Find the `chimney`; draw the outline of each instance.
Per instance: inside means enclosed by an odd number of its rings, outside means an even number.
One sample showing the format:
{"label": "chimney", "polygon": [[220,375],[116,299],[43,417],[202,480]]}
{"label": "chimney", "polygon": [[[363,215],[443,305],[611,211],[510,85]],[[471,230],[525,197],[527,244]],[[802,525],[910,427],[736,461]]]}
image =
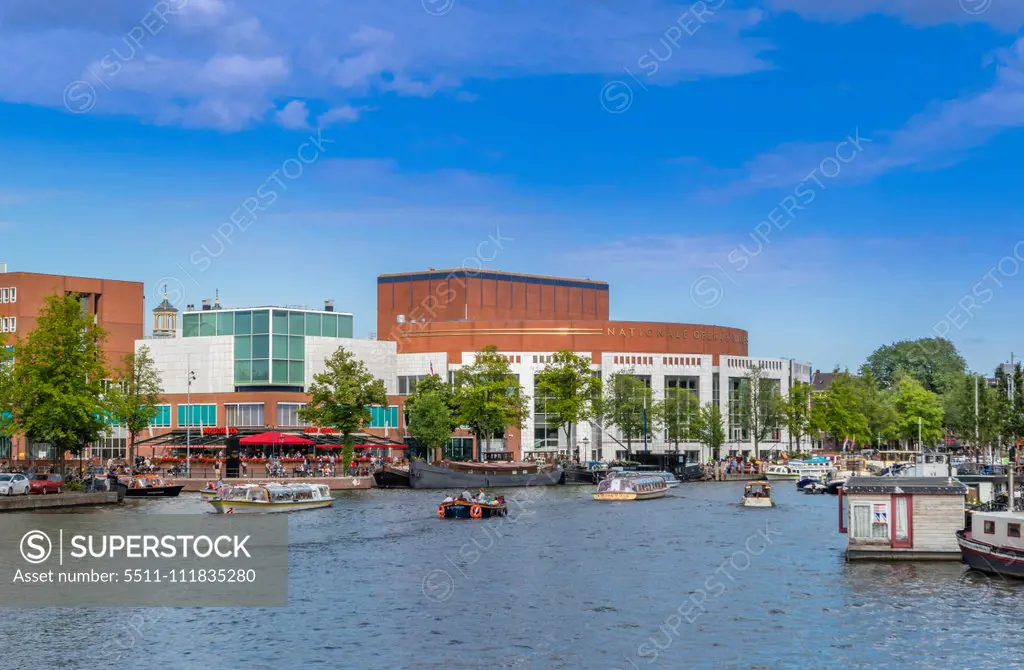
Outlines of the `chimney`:
{"label": "chimney", "polygon": [[187,304],[186,307],[186,311],[189,312],[194,312],[195,308],[194,304]]}
{"label": "chimney", "polygon": [[326,299],[324,305],[324,311],[329,312],[334,312],[334,299]]}
{"label": "chimney", "polygon": [[210,299],[206,298],[202,299],[202,311],[207,311],[211,310],[211,303]]}

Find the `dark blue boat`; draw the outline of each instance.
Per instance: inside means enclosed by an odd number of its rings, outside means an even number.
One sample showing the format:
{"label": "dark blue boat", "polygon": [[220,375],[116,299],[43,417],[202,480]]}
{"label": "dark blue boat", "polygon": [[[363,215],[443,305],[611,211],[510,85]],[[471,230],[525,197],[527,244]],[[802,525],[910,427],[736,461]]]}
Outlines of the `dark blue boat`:
{"label": "dark blue boat", "polygon": [[808,486],[814,484],[820,484],[819,479],[811,477],[805,477],[798,480],[796,485],[798,490],[804,490]]}

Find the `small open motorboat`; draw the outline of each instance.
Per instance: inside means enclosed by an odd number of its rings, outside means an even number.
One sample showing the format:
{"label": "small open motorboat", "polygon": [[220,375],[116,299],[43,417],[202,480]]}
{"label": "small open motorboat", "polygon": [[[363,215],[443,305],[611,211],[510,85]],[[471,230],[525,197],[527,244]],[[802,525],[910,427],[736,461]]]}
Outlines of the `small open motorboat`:
{"label": "small open motorboat", "polygon": [[957,532],[957,538],[962,554],[962,559],[970,568],[988,573],[1024,578],[1024,541],[1022,541],[1022,526],[1024,526],[1024,512],[982,512],[973,512],[970,524],[972,530],[961,530]]}
{"label": "small open motorboat", "polygon": [[816,484],[821,484],[820,478],[815,477],[805,476],[797,481],[796,486],[797,490],[803,490],[807,487]]}
{"label": "small open motorboat", "polygon": [[217,513],[227,514],[246,513],[271,513],[323,508],[333,506],[333,501],[327,484],[288,484],[268,483],[266,484],[246,484],[221,488],[213,499],[208,501]]}
{"label": "small open motorboat", "polygon": [[769,481],[755,481],[746,483],[742,504],[747,507],[773,507],[774,503],[771,497],[771,487]]}
{"label": "small open motorboat", "polygon": [[507,516],[507,507],[503,496],[499,496],[494,502],[481,502],[459,498],[442,502],[437,508],[437,516],[441,519],[450,519],[454,518],[469,519],[491,518],[497,516]]}
{"label": "small open motorboat", "polygon": [[593,498],[598,501],[632,501],[663,497],[668,487],[665,479],[661,476],[631,475],[616,474],[601,481]]}
{"label": "small open motorboat", "polygon": [[129,498],[136,497],[177,497],[185,485],[176,485],[163,479],[157,475],[151,474],[142,474],[140,475],[119,477],[120,481],[128,487],[124,495]]}

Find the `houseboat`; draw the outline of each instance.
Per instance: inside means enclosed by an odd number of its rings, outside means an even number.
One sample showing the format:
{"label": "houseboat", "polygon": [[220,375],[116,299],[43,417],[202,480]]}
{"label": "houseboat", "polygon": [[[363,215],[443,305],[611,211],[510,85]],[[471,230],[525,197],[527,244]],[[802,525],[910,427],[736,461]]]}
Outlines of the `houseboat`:
{"label": "houseboat", "polygon": [[774,502],[771,497],[771,487],[769,481],[754,481],[746,483],[745,488],[744,495],[741,501],[744,507],[774,507]]}
{"label": "houseboat", "polygon": [[120,481],[128,487],[124,495],[129,498],[148,497],[178,497],[185,485],[176,485],[163,479],[157,475],[148,474],[125,476],[119,477]]}
{"label": "houseboat", "polygon": [[988,573],[1024,578],[1024,540],[1022,540],[1021,530],[1024,523],[1024,512],[973,512],[970,530],[961,530],[957,532],[957,539],[961,552],[963,562],[974,569]]}
{"label": "houseboat", "polygon": [[514,487],[558,485],[565,483],[565,472],[552,468],[546,468],[536,463],[507,461],[503,462],[478,462],[444,461],[433,464],[413,459],[410,463],[409,472],[410,487],[414,489],[455,489],[487,487]]}
{"label": "houseboat", "polygon": [[213,499],[208,501],[217,513],[225,514],[248,513],[264,513],[287,512],[328,507],[334,504],[327,484],[279,484],[269,483],[261,485],[248,484],[221,488]]}
{"label": "houseboat", "polygon": [[386,465],[373,473],[375,484],[377,488],[410,488],[410,471],[406,468],[401,468],[391,465]]}
{"label": "houseboat", "polygon": [[847,534],[848,540],[846,554],[847,560],[873,559],[878,560],[961,560],[961,553],[956,534],[964,528],[967,487],[960,482],[948,477],[851,477],[839,493],[839,532]]}
{"label": "houseboat", "polygon": [[624,475],[616,474],[601,481],[593,498],[598,501],[632,501],[663,497],[668,487],[664,478],[656,476],[638,475]]}

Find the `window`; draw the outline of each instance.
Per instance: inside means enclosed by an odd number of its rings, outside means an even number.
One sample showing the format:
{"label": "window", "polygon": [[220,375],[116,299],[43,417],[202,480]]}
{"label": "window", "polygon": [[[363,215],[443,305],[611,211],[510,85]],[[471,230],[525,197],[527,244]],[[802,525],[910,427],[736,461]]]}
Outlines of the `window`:
{"label": "window", "polygon": [[372,406],[368,408],[371,413],[371,422],[369,427],[374,428],[384,428],[385,426],[396,429],[399,425],[398,412],[398,406],[390,406],[386,408],[377,406]]}
{"label": "window", "polygon": [[472,438],[464,437],[452,437],[442,451],[442,457],[454,461],[462,461],[471,460],[473,456],[473,442]]}
{"label": "window", "polygon": [[10,302],[14,304],[17,300],[17,289],[16,287],[12,287],[11,289],[10,287]]}
{"label": "window", "polygon": [[888,503],[859,503],[851,505],[852,513],[852,537],[858,539],[889,539]]}
{"label": "window", "polygon": [[217,425],[216,413],[217,408],[216,404],[195,404],[191,405],[178,405],[178,413],[177,422],[179,427],[213,427]]}
{"label": "window", "polygon": [[304,427],[308,425],[299,418],[298,411],[306,406],[304,403],[277,403],[277,427]]}
{"label": "window", "polygon": [[1010,537],[1021,538],[1021,523],[1008,523],[1007,528],[1007,536]]}
{"label": "window", "polygon": [[534,449],[544,451],[554,451],[559,449],[559,427],[555,425],[546,410],[547,404],[552,399],[545,395],[538,395],[534,400]]}
{"label": "window", "polygon": [[238,404],[229,404],[225,405],[226,417],[226,426],[231,427],[262,427],[266,425],[264,419],[264,403],[240,403]]}
{"label": "window", "polygon": [[150,422],[150,427],[159,428],[171,428],[171,407],[168,403],[167,405],[156,405],[155,408],[157,412]]}
{"label": "window", "polygon": [[984,534],[995,534],[995,525],[994,521],[984,521],[984,531],[983,529]]}
{"label": "window", "polygon": [[0,294],[0,300],[4,303],[9,303],[9,294],[10,288],[2,288],[2,294]]}
{"label": "window", "polygon": [[398,395],[409,395],[413,394],[418,383],[419,382],[426,378],[427,375],[414,375],[410,376],[398,376]]}

